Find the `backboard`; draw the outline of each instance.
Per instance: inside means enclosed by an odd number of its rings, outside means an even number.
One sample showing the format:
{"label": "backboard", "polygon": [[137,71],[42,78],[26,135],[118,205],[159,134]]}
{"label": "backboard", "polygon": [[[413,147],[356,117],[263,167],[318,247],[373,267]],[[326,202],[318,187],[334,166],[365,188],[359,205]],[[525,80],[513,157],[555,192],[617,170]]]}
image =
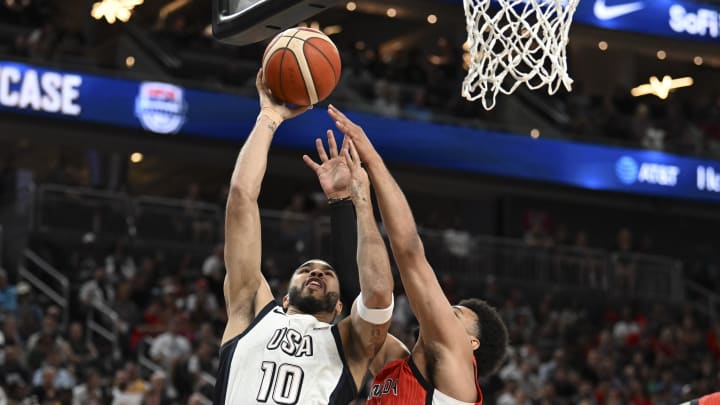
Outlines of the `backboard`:
{"label": "backboard", "polygon": [[247,45],[267,39],[286,29],[294,26],[300,22],[336,4],[342,0],[212,0],[213,8],[213,16],[212,27],[215,38],[224,43],[235,45]]}

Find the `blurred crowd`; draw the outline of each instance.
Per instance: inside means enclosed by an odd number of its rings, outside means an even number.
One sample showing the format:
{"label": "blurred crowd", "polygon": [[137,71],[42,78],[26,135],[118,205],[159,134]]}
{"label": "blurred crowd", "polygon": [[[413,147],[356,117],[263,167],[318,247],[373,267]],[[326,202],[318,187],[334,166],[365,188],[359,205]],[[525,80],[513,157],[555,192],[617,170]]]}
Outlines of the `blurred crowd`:
{"label": "blurred crowd", "polygon": [[[196,185],[190,185],[183,203],[185,214],[174,217],[185,225],[165,229],[183,243],[180,247],[149,247],[124,238],[101,244],[102,229],[96,229],[98,239],[83,238],[82,246],[70,241],[37,242],[31,247],[70,278],[70,305],[67,314],[41,291],[14,275],[0,272],[0,395],[11,403],[38,404],[207,404],[212,395],[220,339],[226,320],[222,287],[224,275],[223,245],[210,236],[216,234],[219,226],[192,214],[192,204],[200,198]],[[504,268],[482,269],[469,280],[455,270],[466,268],[471,261],[476,236],[459,224],[435,218],[430,224],[445,224],[444,229],[424,229],[428,254],[443,288],[452,301],[478,295],[498,308],[509,328],[512,345],[507,360],[496,374],[482,381],[486,404],[514,405],[589,404],[673,405],[720,387],[720,323],[671,300],[640,300],[613,281],[613,289],[599,300],[558,289],[521,289],[495,275]],[[294,266],[318,252],[318,244],[328,244],[314,220],[325,213],[314,194],[294,193],[282,210],[263,215],[264,246],[263,271],[277,300],[281,299]],[[549,220],[535,210],[525,218],[527,226],[524,242],[528,249],[547,249],[567,243],[570,231],[558,225],[549,230],[546,225]],[[398,280],[391,332],[412,347],[417,324]],[[617,234],[616,259],[625,266],[622,280],[632,286],[634,244],[631,230],[621,229]],[[588,287],[608,289],[602,273],[586,273],[599,283]],[[53,210],[65,216],[80,215],[68,207]],[[574,239],[580,248],[588,241],[579,230]],[[116,340],[102,336],[97,327],[106,329]],[[513,256],[523,256],[517,245],[513,247]],[[562,269],[555,269],[557,280],[562,282]],[[581,265],[574,270],[593,270]],[[319,250],[328,253],[327,245]]]}
{"label": "blurred crowd", "polygon": [[[219,340],[226,318],[222,297],[223,250],[220,244],[203,259],[184,258],[176,263],[160,251],[152,255],[136,254],[120,243],[104,255],[77,254],[73,278],[72,304],[68,317],[26,282],[11,282],[5,272],[0,272],[0,401],[6,397],[9,403],[40,404],[202,404],[212,396],[213,377],[216,370]],[[539,404],[593,404],[672,405],[720,387],[720,323],[714,324],[689,309],[662,303],[606,302],[596,305],[550,293],[537,297],[526,296],[520,289],[502,287],[489,276],[482,284],[471,287],[472,295],[480,295],[498,308],[508,326],[512,342],[508,359],[497,374],[482,381],[486,404],[512,405]],[[413,345],[416,322],[399,285],[391,331],[409,345]],[[95,316],[93,308],[111,307],[117,314],[118,348],[96,334],[88,337],[87,318],[111,328],[110,321]],[[277,299],[283,296],[292,268],[280,268],[272,257],[266,257],[262,266]],[[449,295],[455,294],[452,283],[442,273],[438,275]]]}

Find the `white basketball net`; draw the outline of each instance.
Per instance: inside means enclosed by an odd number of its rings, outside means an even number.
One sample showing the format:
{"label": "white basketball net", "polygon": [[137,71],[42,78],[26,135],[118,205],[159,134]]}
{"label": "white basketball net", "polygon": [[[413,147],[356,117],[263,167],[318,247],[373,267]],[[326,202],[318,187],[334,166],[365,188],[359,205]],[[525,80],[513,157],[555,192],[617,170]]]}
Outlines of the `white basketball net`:
{"label": "white basketball net", "polygon": [[572,81],[567,72],[566,49],[571,22],[579,0],[464,0],[468,35],[467,43],[469,55],[467,75],[463,83],[462,96],[471,101],[481,99],[486,111],[495,107],[497,93],[512,94],[522,83],[532,90],[548,85],[548,94],[554,94],[562,84],[570,92]]}

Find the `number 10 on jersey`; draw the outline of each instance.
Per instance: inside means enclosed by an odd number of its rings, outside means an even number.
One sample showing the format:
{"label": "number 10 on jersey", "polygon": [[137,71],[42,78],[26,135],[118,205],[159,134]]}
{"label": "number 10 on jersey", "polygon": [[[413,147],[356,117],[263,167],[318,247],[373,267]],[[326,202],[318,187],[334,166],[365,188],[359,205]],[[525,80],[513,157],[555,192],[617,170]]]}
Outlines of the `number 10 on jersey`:
{"label": "number 10 on jersey", "polygon": [[303,370],[299,366],[285,363],[281,364],[278,368],[276,362],[264,361],[261,367],[263,374],[261,385],[256,400],[261,403],[266,403],[272,394],[272,401],[278,404],[289,405],[297,404],[302,386],[303,378]]}

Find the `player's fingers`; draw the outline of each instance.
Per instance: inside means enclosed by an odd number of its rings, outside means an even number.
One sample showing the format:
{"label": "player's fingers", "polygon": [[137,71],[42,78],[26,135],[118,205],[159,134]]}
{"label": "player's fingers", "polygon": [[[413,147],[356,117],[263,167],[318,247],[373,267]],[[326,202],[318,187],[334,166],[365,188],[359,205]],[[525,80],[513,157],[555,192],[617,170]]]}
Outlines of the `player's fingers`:
{"label": "player's fingers", "polygon": [[347,148],[342,151],[342,155],[346,165],[349,167],[352,176],[355,172],[355,168],[349,153],[348,149]]}
{"label": "player's fingers", "polygon": [[340,121],[344,123],[348,128],[352,128],[353,126],[357,126],[354,122],[347,117],[344,113],[331,104],[329,107],[329,109],[336,118],[335,119]]}
{"label": "player's fingers", "polygon": [[357,165],[358,166],[360,166],[361,162],[357,149],[354,144],[354,143],[351,138],[348,142],[349,142],[349,147],[351,156],[353,160],[353,163]]}
{"label": "player's fingers", "polygon": [[349,143],[350,139],[348,136],[344,136],[343,139],[343,140],[340,153],[342,155],[349,147]]}
{"label": "player's fingers", "polygon": [[351,132],[350,134],[350,130],[351,128],[345,123],[341,121],[337,120],[335,122],[336,126],[343,134],[352,136]]}
{"label": "player's fingers", "polygon": [[342,122],[345,126],[349,128],[349,120],[341,112],[334,108],[330,108],[329,107],[328,112],[332,119],[337,122]]}
{"label": "player's fingers", "polygon": [[320,165],[307,155],[303,155],[303,160],[309,168],[310,167],[313,171],[317,172],[320,167]]}
{"label": "player's fingers", "polygon": [[338,156],[338,153],[337,144],[332,130],[327,130],[328,147],[330,158],[334,158]]}
{"label": "player's fingers", "polygon": [[328,157],[323,144],[322,140],[318,137],[315,142],[316,148],[321,162],[325,163],[328,159]]}

